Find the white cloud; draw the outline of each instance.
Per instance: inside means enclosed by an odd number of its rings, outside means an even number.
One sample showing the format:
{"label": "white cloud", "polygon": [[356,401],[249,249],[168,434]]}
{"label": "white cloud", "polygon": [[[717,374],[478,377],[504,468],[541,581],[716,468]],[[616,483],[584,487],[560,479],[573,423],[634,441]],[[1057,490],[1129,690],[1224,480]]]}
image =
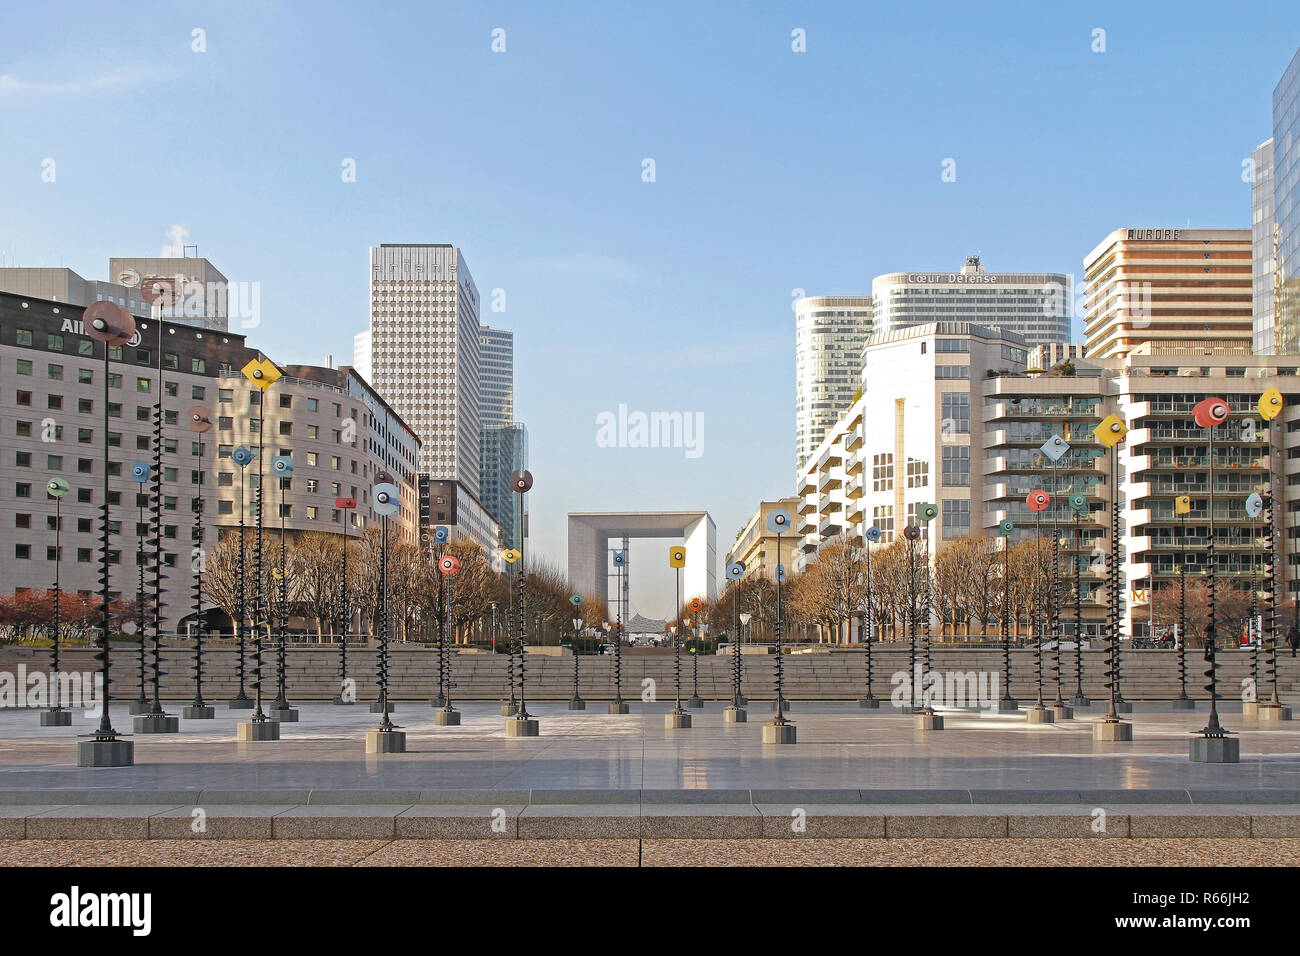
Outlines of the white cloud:
{"label": "white cloud", "polygon": [[0,74],[0,96],[12,97],[21,96],[72,96],[115,91],[135,84],[156,74],[156,70],[149,67],[119,67],[101,75],[62,81],[23,80],[12,74]]}
{"label": "white cloud", "polygon": [[185,241],[190,235],[188,228],[182,225],[174,224],[165,232],[170,244],[163,245],[159,253],[159,258],[183,258]]}

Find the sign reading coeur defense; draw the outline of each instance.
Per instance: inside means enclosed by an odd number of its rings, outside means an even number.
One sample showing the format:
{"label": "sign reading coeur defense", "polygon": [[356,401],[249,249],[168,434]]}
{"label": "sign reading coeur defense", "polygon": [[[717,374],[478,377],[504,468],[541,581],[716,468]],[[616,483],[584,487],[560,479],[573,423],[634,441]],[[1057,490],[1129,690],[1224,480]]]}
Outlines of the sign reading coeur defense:
{"label": "sign reading coeur defense", "polygon": [[337,497],[334,503],[336,508],[341,509],[356,509],[356,499],[349,497]]}

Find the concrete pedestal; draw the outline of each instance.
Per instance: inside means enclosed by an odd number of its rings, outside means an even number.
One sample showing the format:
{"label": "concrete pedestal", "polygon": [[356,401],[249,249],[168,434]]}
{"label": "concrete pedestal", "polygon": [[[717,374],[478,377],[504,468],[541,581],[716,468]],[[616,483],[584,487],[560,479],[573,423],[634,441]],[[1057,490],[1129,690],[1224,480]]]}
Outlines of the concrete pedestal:
{"label": "concrete pedestal", "polygon": [[1049,708],[1049,713],[1051,713],[1055,721],[1069,720],[1074,718],[1074,712],[1072,707],[1068,705],[1054,705]]}
{"label": "concrete pedestal", "polygon": [[1046,708],[1035,705],[1029,708],[1025,712],[1027,724],[1045,724],[1054,722],[1054,716],[1051,710]]}
{"label": "concrete pedestal", "polygon": [[858,706],[862,709],[879,709],[880,705],[879,699],[872,697],[862,697],[858,699]]}
{"label": "concrete pedestal", "polygon": [[120,739],[112,740],[99,740],[91,739],[79,741],[77,747],[77,766],[82,767],[115,767],[132,766],[134,762],[134,742]]}
{"label": "concrete pedestal", "polygon": [[608,703],[608,714],[613,715],[624,715],[629,713],[629,706],[626,702],[618,701]]}
{"label": "concrete pedestal", "polygon": [[65,726],[71,726],[72,720],[72,715],[70,711],[65,709],[55,710],[51,709],[40,712],[40,726],[58,727]]}
{"label": "concrete pedestal", "polygon": [[724,723],[742,723],[747,722],[747,711],[741,708],[732,706],[723,710]]}
{"label": "concrete pedestal", "polygon": [[1092,732],[1094,741],[1110,742],[1127,741],[1132,741],[1132,724],[1125,721],[1111,721],[1101,718],[1093,721]]}
{"label": "concrete pedestal", "polygon": [[281,722],[298,722],[299,718],[299,713],[297,709],[291,707],[282,709],[271,709],[270,713],[270,717]]}
{"label": "concrete pedestal", "polygon": [[430,700],[430,706],[436,708],[441,708],[446,706],[446,699],[440,694],[435,694]]}
{"label": "concrete pedestal", "polygon": [[586,701],[578,697],[568,700],[568,710],[575,711],[586,711]]}
{"label": "concrete pedestal", "polygon": [[1189,759],[1194,762],[1209,763],[1238,763],[1240,759],[1240,741],[1234,737],[1193,737],[1189,742]]}
{"label": "concrete pedestal", "polygon": [[936,714],[917,713],[913,715],[913,725],[915,730],[930,731],[942,730],[944,727],[944,718]]}
{"label": "concrete pedestal", "polygon": [[1260,706],[1258,701],[1244,701],[1242,707],[1242,714],[1244,718],[1253,719],[1258,716]]}
{"label": "concrete pedestal", "polygon": [[366,754],[374,754],[406,753],[406,735],[404,731],[393,730],[391,731],[369,731],[366,735]]}
{"label": "concrete pedestal", "polygon": [[1020,706],[1019,701],[1014,699],[1004,699],[998,700],[998,713],[1010,713],[1019,712]]}
{"label": "concrete pedestal", "polygon": [[673,712],[666,714],[664,723],[665,729],[671,730],[678,729],[688,729],[692,726],[691,721],[691,716],[683,712],[679,713]]}
{"label": "concrete pedestal", "polygon": [[500,707],[500,712],[501,716],[512,717],[517,713],[517,704],[503,703]]}
{"label": "concrete pedestal", "polygon": [[742,707],[746,707],[749,703],[747,698],[742,695],[737,697],[733,698],[733,702],[734,706]]}
{"label": "concrete pedestal", "polygon": [[[369,709],[371,713],[380,714],[384,712],[384,705],[382,701],[376,701],[371,703]],[[389,699],[387,709],[388,713],[394,713],[396,709],[394,702]]]}
{"label": "concrete pedestal", "polygon": [[1122,714],[1132,713],[1133,707],[1130,702],[1123,700],[1118,700],[1116,703],[1116,712]]}
{"label": "concrete pedestal", "polygon": [[263,721],[246,721],[237,723],[237,740],[241,742],[278,741],[280,737],[278,721],[268,719]]}
{"label": "concrete pedestal", "polygon": [[1171,701],[1171,710],[1176,711],[1194,711],[1196,708],[1196,701],[1190,698],[1179,698]]}
{"label": "concrete pedestal", "polygon": [[539,736],[539,723],[536,719],[513,717],[506,721],[506,737],[534,737]]}
{"label": "concrete pedestal", "polygon": [[1265,703],[1260,705],[1258,715],[1259,722],[1266,723],[1280,721],[1288,721],[1292,720],[1292,712],[1291,707],[1284,705],[1275,706],[1270,703]]}
{"label": "concrete pedestal", "polygon": [[133,717],[133,729],[135,734],[164,734],[177,733],[179,729],[179,717],[163,714],[145,714]]}
{"label": "concrete pedestal", "polygon": [[435,712],[434,717],[434,724],[440,726],[458,726],[461,722],[461,712],[454,710],[443,710]]}
{"label": "concrete pedestal", "polygon": [[128,714],[134,716],[148,713],[153,702],[147,701],[136,700],[129,702],[127,708]]}
{"label": "concrete pedestal", "polygon": [[796,726],[790,722],[784,724],[765,724],[762,728],[762,744],[796,744]]}
{"label": "concrete pedestal", "polygon": [[356,704],[355,700],[350,699],[346,699],[340,695],[332,700],[332,704],[342,706],[350,706]]}
{"label": "concrete pedestal", "polygon": [[693,709],[702,709],[704,706],[704,701],[696,696],[693,696],[686,701],[686,706]]}
{"label": "concrete pedestal", "polygon": [[[782,699],[781,704],[781,710],[786,713],[790,712],[792,709],[789,700]],[[772,712],[776,712],[777,708],[776,701],[772,701],[771,708]]]}
{"label": "concrete pedestal", "polygon": [[1085,696],[1077,695],[1070,700],[1070,705],[1076,709],[1084,709],[1089,708],[1093,705],[1093,701]]}
{"label": "concrete pedestal", "polygon": [[254,707],[254,702],[251,698],[245,697],[237,697],[230,700],[227,705],[229,710],[252,710]]}
{"label": "concrete pedestal", "polygon": [[215,719],[215,710],[212,706],[206,705],[190,705],[183,708],[182,715],[186,720],[195,719]]}

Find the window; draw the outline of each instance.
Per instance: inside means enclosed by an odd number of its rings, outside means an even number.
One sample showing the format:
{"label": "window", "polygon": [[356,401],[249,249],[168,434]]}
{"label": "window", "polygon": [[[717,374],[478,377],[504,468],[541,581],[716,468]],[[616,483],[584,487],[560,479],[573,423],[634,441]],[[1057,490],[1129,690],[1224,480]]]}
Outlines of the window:
{"label": "window", "polygon": [[24,513],[15,514],[15,528],[28,529],[31,527],[31,515]]}
{"label": "window", "polygon": [[278,428],[278,432],[280,436],[292,436],[293,432],[293,423],[289,421],[280,421]]}
{"label": "window", "polygon": [[279,394],[279,408],[292,408],[292,396],[287,394]]}
{"label": "window", "polygon": [[63,396],[61,395],[51,395],[47,396],[47,408],[53,410],[62,410],[63,406]]}
{"label": "window", "polygon": [[77,355],[91,357],[94,353],[93,340],[85,339],[78,341],[77,350]]}
{"label": "window", "polygon": [[56,364],[47,364],[47,378],[51,380],[63,380],[64,365]]}
{"label": "window", "polygon": [[32,331],[25,329],[16,329],[16,344],[22,346],[30,346],[33,344]]}
{"label": "window", "polygon": [[87,428],[78,428],[78,443],[89,443],[93,441],[93,429]]}
{"label": "window", "polygon": [[218,477],[218,484],[222,487],[229,487],[233,486],[233,473],[227,472],[221,472]]}
{"label": "window", "polygon": [[16,373],[20,375],[30,376],[32,373],[32,364],[31,360],[19,359],[16,362]]}
{"label": "window", "polygon": [[965,536],[969,534],[970,528],[970,501],[966,499],[943,499],[942,506],[943,538],[948,538]]}
{"label": "window", "polygon": [[169,370],[177,370],[179,367],[179,361],[177,353],[165,352],[164,355],[164,367]]}
{"label": "window", "polygon": [[173,382],[166,382],[164,390],[166,395],[169,397],[177,397],[179,393],[177,383]]}
{"label": "window", "polygon": [[136,386],[137,392],[146,393],[151,392],[151,380],[146,377],[137,377],[136,382]]}
{"label": "window", "polygon": [[231,389],[223,388],[219,390],[219,402],[224,403],[231,403],[233,400],[233,390]]}
{"label": "window", "polygon": [[191,393],[191,398],[194,400],[202,400],[205,398],[206,388],[201,386],[192,386]]}
{"label": "window", "polygon": [[78,473],[88,474],[93,473],[93,459],[78,458]]}
{"label": "window", "polygon": [[76,560],[81,563],[88,563],[92,560],[91,553],[91,549],[87,548],[78,548],[77,551]]}
{"label": "window", "polygon": [[16,394],[16,403],[20,406],[32,406],[32,392],[30,391],[18,390]]}
{"label": "window", "polygon": [[886,506],[876,506],[872,508],[872,524],[881,530],[881,543],[891,543],[894,539],[894,528],[893,505]]}
{"label": "window", "polygon": [[318,412],[318,399],[314,398],[309,398],[306,400],[307,404],[307,410],[311,412]]}
{"label": "window", "polygon": [[60,334],[50,332],[47,336],[47,346],[50,351],[64,351],[64,337]]}
{"label": "window", "polygon": [[206,366],[205,359],[201,358],[191,358],[191,372],[197,374],[205,374],[206,370]]}
{"label": "window", "polygon": [[227,416],[220,416],[218,424],[219,430],[228,431],[233,429],[233,417]]}
{"label": "window", "polygon": [[222,515],[229,515],[233,514],[233,501],[221,500],[218,504],[218,513]]}
{"label": "window", "polygon": [[110,388],[122,388],[122,377],[120,373],[108,373],[108,383]]}
{"label": "window", "polygon": [[312,452],[308,452],[306,456],[306,462],[309,467],[316,467],[318,462],[318,457],[316,453]]}
{"label": "window", "polygon": [[151,408],[148,406],[137,406],[136,413],[136,420],[140,422],[150,422],[152,418]]}
{"label": "window", "polygon": [[21,560],[28,560],[31,556],[31,546],[28,544],[15,544],[14,558]]}
{"label": "window", "polygon": [[31,453],[26,451],[17,451],[15,454],[15,464],[19,467],[31,467]]}
{"label": "window", "polygon": [[137,364],[150,364],[151,355],[149,350],[145,349],[136,349],[136,360]]}
{"label": "window", "polygon": [[62,471],[63,467],[63,457],[60,455],[47,455],[47,470],[56,471]]}
{"label": "window", "polygon": [[93,384],[93,371],[89,369],[78,369],[78,384],[88,385]]}
{"label": "window", "polygon": [[78,399],[78,405],[77,412],[83,414],[89,414],[93,413],[93,400],[81,398],[83,399]]}
{"label": "window", "polygon": [[218,459],[230,459],[233,453],[233,445],[227,444],[220,444],[218,450]]}
{"label": "window", "polygon": [[308,520],[317,520],[318,516],[318,508],[315,506],[306,506],[306,515]]}
{"label": "window", "polygon": [[91,489],[87,488],[77,488],[77,499],[78,503],[92,504],[93,501]]}
{"label": "window", "polygon": [[893,472],[893,453],[888,453],[873,455],[872,464],[872,490],[876,492],[891,491],[894,485]]}
{"label": "window", "polygon": [[307,425],[307,439],[318,439],[319,429],[317,425]]}
{"label": "window", "polygon": [[969,341],[965,339],[957,339],[937,338],[936,343],[935,353],[969,353]]}
{"label": "window", "polygon": [[31,483],[22,482],[22,483],[15,483],[15,497],[22,498],[31,498]]}
{"label": "window", "polygon": [[929,461],[908,458],[906,469],[907,488],[922,488],[929,485]]}
{"label": "window", "polygon": [[965,380],[970,378],[970,368],[966,365],[937,365],[935,375],[936,379],[943,380],[954,380],[952,379]]}
{"label": "window", "polygon": [[943,450],[943,473],[942,478],[944,486],[957,487],[970,487],[970,468],[969,447],[958,445],[944,445]]}
{"label": "window", "polygon": [[310,494],[317,494],[319,490],[319,482],[317,479],[311,478],[306,480],[306,491]]}
{"label": "window", "polygon": [[942,429],[945,434],[970,434],[970,398],[967,392],[943,392],[941,398]]}
{"label": "window", "polygon": [[20,437],[31,437],[32,433],[32,423],[29,421],[18,421],[16,424],[16,435]]}

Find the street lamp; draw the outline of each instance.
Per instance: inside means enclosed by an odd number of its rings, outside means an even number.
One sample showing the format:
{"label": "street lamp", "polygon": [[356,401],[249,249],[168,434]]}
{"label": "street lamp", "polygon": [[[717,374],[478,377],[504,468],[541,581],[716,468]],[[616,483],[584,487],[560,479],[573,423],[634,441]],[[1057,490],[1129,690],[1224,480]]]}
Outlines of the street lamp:
{"label": "street lamp", "polygon": [[1271,686],[1271,698],[1258,707],[1258,718],[1265,721],[1291,720],[1291,708],[1281,704],[1278,695],[1277,636],[1277,603],[1278,589],[1277,528],[1278,484],[1274,472],[1274,454],[1273,429],[1279,427],[1270,423],[1280,414],[1283,406],[1282,396],[1276,388],[1270,388],[1261,395],[1257,407],[1269,430],[1268,452],[1269,472],[1269,485],[1266,499],[1268,544],[1266,572],[1267,611],[1268,617],[1266,631],[1269,636],[1267,671],[1267,679]]}
{"label": "street lamp", "polygon": [[772,722],[762,727],[762,742],[766,744],[795,744],[797,739],[796,726],[785,718],[786,704],[783,695],[783,641],[782,586],[785,576],[784,566],[781,562],[782,554],[781,542],[783,533],[790,531],[791,517],[785,509],[775,509],[767,515],[767,529],[777,535],[776,594],[776,691],[775,712]]}
{"label": "street lamp", "polygon": [[[503,700],[500,709],[501,716],[512,717],[518,713],[518,702],[516,692],[515,669],[516,642],[515,625],[515,590],[513,582],[507,580],[508,602],[507,616],[505,620],[507,655],[507,680],[509,691],[509,700]],[[506,549],[500,554],[508,567],[512,567],[521,557],[520,552],[514,549]]]}
{"label": "street lamp", "polygon": [[528,714],[526,707],[526,654],[524,642],[526,623],[526,570],[524,524],[524,495],[533,486],[533,477],[528,470],[517,470],[511,473],[511,485],[518,496],[518,518],[519,568],[517,572],[518,602],[519,698],[517,712],[506,723],[506,733],[508,737],[530,737],[539,735],[539,722]]}
{"label": "street lamp", "polygon": [[60,669],[61,611],[60,569],[61,563],[61,500],[70,490],[70,484],[60,476],[48,480],[46,487],[47,494],[56,501],[54,601],[52,612],[52,636],[50,680],[51,704],[50,709],[40,712],[40,726],[71,726],[71,711],[62,708],[59,674]]}
{"label": "street lamp", "polygon": [[[183,709],[182,716],[186,719],[214,719],[215,713],[214,708],[206,703],[202,695],[204,641],[207,631],[207,621],[203,606],[203,577],[206,559],[203,547],[203,523],[204,501],[201,494],[192,498],[191,506],[194,517],[194,524],[191,534],[191,571],[193,575],[192,591],[195,619],[193,631],[194,647],[194,698],[192,703]],[[207,409],[202,406],[193,406],[188,413],[188,427],[198,436],[211,430],[213,423]]]}
{"label": "street lamp", "polygon": [[1052,520],[1051,578],[1048,597],[1049,603],[1050,627],[1053,643],[1052,663],[1056,694],[1051,710],[1055,720],[1073,719],[1073,709],[1065,703],[1062,694],[1062,658],[1061,597],[1060,552],[1061,544],[1056,507],[1050,506],[1051,496],[1060,494],[1057,472],[1059,460],[1070,450],[1070,446],[1061,436],[1053,434],[1039,449],[1051,461],[1051,490],[1049,494],[1049,509]]}
{"label": "street lamp", "polygon": [[742,693],[741,650],[741,628],[749,619],[749,613],[740,614],[738,604],[740,581],[745,571],[745,563],[737,561],[729,564],[726,573],[731,585],[733,596],[733,621],[732,652],[733,656],[732,675],[732,704],[724,710],[724,723],[738,723],[747,721],[747,714],[744,708],[745,700]]}
{"label": "street lamp", "polygon": [[944,718],[936,713],[924,691],[925,683],[932,671],[931,613],[932,609],[932,586],[930,536],[931,523],[938,514],[938,507],[932,503],[919,503],[916,507],[916,515],[920,523],[918,531],[923,529],[924,539],[923,562],[924,574],[921,598],[921,633],[923,652],[920,687],[921,691],[921,705],[919,709],[913,708],[915,729],[931,731],[944,729]]}
{"label": "street lamp", "polygon": [[147,714],[150,710],[150,702],[147,695],[147,659],[146,640],[147,630],[145,618],[146,599],[145,594],[145,576],[146,566],[144,546],[144,529],[149,527],[144,518],[144,504],[149,495],[143,491],[152,467],[147,462],[137,461],[132,464],[131,481],[139,486],[136,492],[137,511],[135,564],[137,573],[136,594],[136,624],[138,639],[138,699],[128,704],[128,713],[133,716]]}
{"label": "street lamp", "polygon": [[355,703],[356,699],[354,684],[348,679],[347,642],[352,613],[349,602],[348,558],[350,539],[348,528],[351,522],[349,512],[356,509],[356,499],[351,497],[335,497],[334,507],[342,512],[343,524],[342,563],[340,585],[340,621],[339,668],[340,692],[332,702],[336,705],[350,705]]}
{"label": "street lamp", "polygon": [[1208,499],[1208,537],[1206,549],[1209,572],[1209,592],[1205,636],[1206,690],[1210,693],[1208,723],[1189,743],[1189,758],[1196,762],[1219,763],[1234,763],[1240,760],[1239,739],[1227,736],[1230,732],[1220,725],[1217,710],[1217,562],[1215,557],[1214,466],[1214,428],[1226,421],[1230,413],[1229,406],[1222,398],[1212,397],[1199,402],[1193,409],[1195,424],[1206,429],[1207,439]]}
{"label": "street lamp", "polygon": [[371,495],[372,507],[381,518],[380,574],[379,591],[379,644],[377,658],[378,699],[370,709],[381,714],[381,721],[375,730],[366,733],[366,753],[406,753],[406,735],[390,720],[388,646],[389,642],[388,587],[388,518],[399,511],[399,490],[395,484],[382,481],[373,487]]}
{"label": "street lamp", "polygon": [[1070,495],[1069,504],[1073,518],[1075,551],[1073,556],[1074,572],[1075,664],[1076,690],[1071,704],[1075,707],[1087,707],[1091,705],[1091,700],[1085,696],[1083,691],[1082,622],[1081,569],[1082,541],[1080,526],[1080,519],[1089,514],[1090,510],[1086,496],[1080,493]]}
{"label": "street lamp", "polygon": [[[458,726],[461,721],[461,715],[452,705],[451,690],[456,684],[452,681],[450,652],[447,647],[448,639],[455,641],[455,622],[453,580],[460,567],[460,563],[456,555],[444,554],[439,558],[438,569],[445,586],[445,623],[439,649],[442,708],[435,713],[435,725],[448,726]],[[445,670],[441,665],[441,659],[445,654],[447,658]]]}
{"label": "street lamp", "polygon": [[[629,713],[629,705],[621,697],[621,654],[624,622],[623,617],[623,594],[627,571],[627,550],[614,550],[612,559],[616,570],[616,621],[614,631],[614,697],[608,706],[608,714],[620,715]],[[605,622],[608,630],[609,623]]]}
{"label": "street lamp", "polygon": [[291,482],[294,472],[294,463],[291,455],[273,456],[272,470],[279,486],[280,535],[279,546],[279,568],[274,573],[277,580],[277,620],[279,636],[276,654],[276,682],[277,696],[272,705],[272,717],[283,722],[297,722],[299,714],[287,699],[287,639],[289,623],[287,573],[285,496],[286,484]]}
{"label": "street lamp", "polygon": [[873,524],[865,530],[864,535],[866,542],[864,549],[865,569],[864,586],[860,609],[859,631],[863,642],[865,663],[865,694],[857,700],[861,709],[879,709],[880,702],[873,694],[873,658],[874,614],[871,572],[871,546],[879,542],[882,536],[881,529]]}
{"label": "street lamp", "polygon": [[[691,717],[682,709],[681,696],[681,659],[682,625],[689,622],[678,620],[671,626],[674,648],[674,660],[675,704],[674,709],[665,716],[665,729],[687,729],[691,727]],[[681,605],[680,597],[681,585],[681,570],[685,564],[685,548],[680,546],[672,546],[669,550],[669,566],[676,571],[675,577],[676,585],[675,615],[680,617]]]}
{"label": "street lamp", "polygon": [[698,667],[700,652],[700,635],[706,631],[707,627],[699,622],[699,615],[703,608],[703,603],[699,597],[694,597],[688,605],[694,614],[696,622],[692,648],[693,692],[691,698],[687,701],[687,706],[696,709],[703,708],[704,704],[698,693]]}
{"label": "street lamp", "polygon": [[1093,721],[1093,740],[1098,741],[1127,741],[1132,739],[1132,723],[1120,719],[1120,673],[1119,640],[1121,605],[1119,562],[1119,529],[1118,446],[1125,438],[1129,429],[1119,416],[1111,413],[1094,428],[1094,437],[1110,451],[1110,536],[1107,566],[1107,652],[1106,685],[1108,693],[1108,709],[1106,715]]}
{"label": "street lamp", "polygon": [[[1054,713],[1045,708],[1043,697],[1043,620],[1050,621],[1050,607],[1044,608],[1039,604],[1039,614],[1030,616],[1034,626],[1035,648],[1035,680],[1037,697],[1035,705],[1027,711],[1027,722],[1031,724],[1050,723],[1054,721]],[[1035,597],[1040,601],[1046,599],[1046,578],[1041,553],[1041,512],[1050,506],[1051,496],[1042,489],[1031,491],[1026,498],[1027,507],[1034,513],[1035,529]]]}
{"label": "street lamp", "polygon": [[1011,538],[1015,530],[1014,519],[1006,518],[999,522],[998,533],[1002,540],[1003,571],[1002,576],[1002,618],[1001,622],[1003,659],[1003,692],[998,704],[999,713],[1018,712],[1020,702],[1011,695],[1010,624],[1010,592],[1009,557]]}
{"label": "street lamp", "polygon": [[[578,644],[584,624],[583,619],[575,616],[571,621],[574,631],[573,644],[574,674],[573,672],[574,682],[573,696],[568,704],[568,709],[574,711],[581,711],[586,709],[586,702],[581,698],[579,690],[579,651]],[[581,594],[575,594],[569,599],[576,609],[582,605],[583,601]]]}
{"label": "street lamp", "polygon": [[245,504],[246,500],[246,466],[252,462],[253,454],[247,447],[241,445],[233,450],[231,460],[240,470],[239,541],[236,570],[236,587],[238,592],[237,609],[237,657],[236,666],[238,689],[236,696],[227,703],[230,710],[252,709],[253,701],[246,694],[246,667],[247,663],[246,644],[247,627],[246,538]]}
{"label": "street lamp", "polygon": [[89,739],[78,741],[77,766],[130,766],[134,763],[133,742],[122,739],[110,722],[111,689],[110,668],[111,653],[110,630],[111,626],[109,556],[111,537],[109,495],[109,383],[110,349],[124,345],[137,335],[134,320],[125,309],[108,300],[100,300],[86,308],[83,314],[84,329],[91,338],[103,344],[103,483],[102,487],[99,582],[99,593],[101,606],[100,645],[96,658],[101,667],[102,705],[99,726]]}

